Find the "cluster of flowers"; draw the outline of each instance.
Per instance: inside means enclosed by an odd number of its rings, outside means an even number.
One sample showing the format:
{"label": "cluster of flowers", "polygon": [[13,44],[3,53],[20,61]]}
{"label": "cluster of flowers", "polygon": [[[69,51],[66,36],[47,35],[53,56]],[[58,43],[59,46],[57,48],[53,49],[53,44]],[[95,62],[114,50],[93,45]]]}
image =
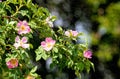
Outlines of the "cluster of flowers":
{"label": "cluster of flowers", "polygon": [[[30,27],[26,21],[22,21],[18,22],[17,26],[17,30],[19,35],[24,34],[30,33],[31,31]],[[14,46],[17,50],[19,47],[25,48],[29,48],[29,44],[26,42],[28,42],[27,37],[22,37],[20,40],[20,36],[16,36]],[[46,40],[41,42],[41,47],[46,51],[50,51],[54,46],[56,42],[56,41],[51,38],[52,37],[48,37],[44,39]],[[11,69],[11,68],[15,68],[18,67],[18,59],[17,58],[14,58],[10,59],[10,60],[6,62],[7,67]],[[64,32],[65,36],[70,37],[77,37],[78,36],[78,32],[77,31],[70,30],[66,31],[65,30],[65,34]],[[86,58],[92,58],[92,52],[90,50],[86,50],[85,52],[84,50],[83,56]]]}
{"label": "cluster of flowers", "polygon": [[[30,32],[31,31],[30,27],[29,27],[27,22],[25,21],[19,21],[17,25],[17,30],[19,35],[26,34]],[[20,36],[16,36],[14,46],[17,50],[19,47],[25,48],[29,48],[29,44],[27,44],[27,40],[28,42],[27,37],[22,37],[20,40]],[[11,68],[15,68],[18,67],[18,59],[16,58],[12,58],[6,62],[7,67],[11,69]]]}
{"label": "cluster of flowers", "polygon": [[[65,31],[65,35],[69,37],[77,37],[78,36],[78,32],[77,31],[69,30],[67,31]],[[91,59],[92,57],[92,52],[90,50],[86,50],[85,52],[84,50],[83,56],[86,58]]]}

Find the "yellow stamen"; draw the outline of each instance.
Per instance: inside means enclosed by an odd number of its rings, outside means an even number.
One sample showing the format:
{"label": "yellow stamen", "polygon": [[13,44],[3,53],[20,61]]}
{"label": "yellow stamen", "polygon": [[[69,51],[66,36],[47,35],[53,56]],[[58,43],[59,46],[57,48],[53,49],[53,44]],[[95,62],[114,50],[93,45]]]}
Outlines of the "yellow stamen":
{"label": "yellow stamen", "polygon": [[24,25],[22,25],[20,29],[23,30],[25,30],[26,29]]}

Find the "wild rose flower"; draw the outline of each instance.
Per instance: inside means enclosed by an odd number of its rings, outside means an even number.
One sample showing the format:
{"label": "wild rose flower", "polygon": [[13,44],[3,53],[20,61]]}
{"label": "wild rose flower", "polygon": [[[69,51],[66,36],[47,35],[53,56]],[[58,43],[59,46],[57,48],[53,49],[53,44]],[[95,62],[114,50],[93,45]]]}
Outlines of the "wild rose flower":
{"label": "wild rose flower", "polygon": [[92,52],[89,50],[86,51],[85,50],[83,54],[85,58],[87,58],[91,59],[92,57]]}
{"label": "wild rose flower", "polygon": [[29,24],[25,21],[19,21],[19,23],[17,25],[18,30],[18,34],[25,34],[29,33],[31,29],[30,28],[28,25]]}
{"label": "wild rose flower", "polygon": [[15,39],[15,41],[14,45],[16,48],[17,49],[19,48],[17,47],[29,48],[29,44],[25,44],[27,43],[27,39],[28,38],[24,37],[20,40],[20,37],[18,35]]}
{"label": "wild rose flower", "polygon": [[65,31],[65,35],[69,37],[71,36],[75,37],[79,34],[78,33],[77,31],[67,30],[69,31]]}
{"label": "wild rose flower", "polygon": [[56,41],[51,38],[52,37],[48,37],[45,39],[46,40],[41,42],[41,46],[42,46],[44,50],[49,51],[52,49]]}
{"label": "wild rose flower", "polygon": [[14,59],[10,59],[7,63],[6,61],[6,64],[9,69],[18,67],[18,60],[16,58],[12,58]]}
{"label": "wild rose flower", "polygon": [[47,24],[51,27],[53,27],[53,23],[54,22],[50,21],[51,17],[52,16],[48,17],[47,16],[46,20],[45,20]]}

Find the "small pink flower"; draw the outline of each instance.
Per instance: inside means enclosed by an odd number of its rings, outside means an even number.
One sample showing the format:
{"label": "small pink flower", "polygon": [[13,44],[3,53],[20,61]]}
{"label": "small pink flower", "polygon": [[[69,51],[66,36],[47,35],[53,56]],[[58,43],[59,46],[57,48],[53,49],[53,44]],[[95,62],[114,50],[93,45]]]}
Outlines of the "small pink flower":
{"label": "small pink flower", "polygon": [[76,31],[72,31],[72,34],[75,38],[78,34],[78,32]]}
{"label": "small pink flower", "polygon": [[15,39],[15,41],[14,45],[16,48],[17,49],[19,48],[17,47],[29,48],[29,44],[25,44],[27,43],[27,39],[28,38],[24,37],[20,40],[20,37],[18,35]]}
{"label": "small pink flower", "polygon": [[19,21],[18,25],[17,23],[18,30],[18,34],[25,34],[29,33],[31,29],[30,28],[28,25],[29,24],[25,21]]}
{"label": "small pink flower", "polygon": [[56,41],[51,38],[52,37],[48,37],[45,39],[46,40],[41,42],[41,46],[42,46],[44,50],[49,51],[52,49]]}
{"label": "small pink flower", "polygon": [[53,27],[53,23],[54,22],[50,21],[51,17],[50,15],[49,17],[47,17],[45,21],[46,21],[47,24],[51,27]]}
{"label": "small pink flower", "polygon": [[83,54],[85,58],[87,58],[91,59],[92,57],[92,52],[89,50],[86,51],[85,50]]}
{"label": "small pink flower", "polygon": [[79,34],[78,33],[77,31],[67,30],[69,31],[65,31],[65,35],[69,37],[71,36],[75,37]]}
{"label": "small pink flower", "polygon": [[6,61],[6,64],[9,69],[18,67],[18,60],[16,58],[12,58],[14,59],[10,59],[7,63]]}

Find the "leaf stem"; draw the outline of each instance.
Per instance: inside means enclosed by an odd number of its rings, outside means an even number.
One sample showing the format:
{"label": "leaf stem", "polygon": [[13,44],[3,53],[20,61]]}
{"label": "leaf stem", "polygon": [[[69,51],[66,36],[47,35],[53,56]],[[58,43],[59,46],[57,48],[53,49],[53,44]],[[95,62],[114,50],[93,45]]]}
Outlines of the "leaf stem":
{"label": "leaf stem", "polygon": [[16,5],[16,11],[12,16],[12,17],[16,15],[18,13],[19,13],[20,8],[24,5],[20,5],[18,8]]}

